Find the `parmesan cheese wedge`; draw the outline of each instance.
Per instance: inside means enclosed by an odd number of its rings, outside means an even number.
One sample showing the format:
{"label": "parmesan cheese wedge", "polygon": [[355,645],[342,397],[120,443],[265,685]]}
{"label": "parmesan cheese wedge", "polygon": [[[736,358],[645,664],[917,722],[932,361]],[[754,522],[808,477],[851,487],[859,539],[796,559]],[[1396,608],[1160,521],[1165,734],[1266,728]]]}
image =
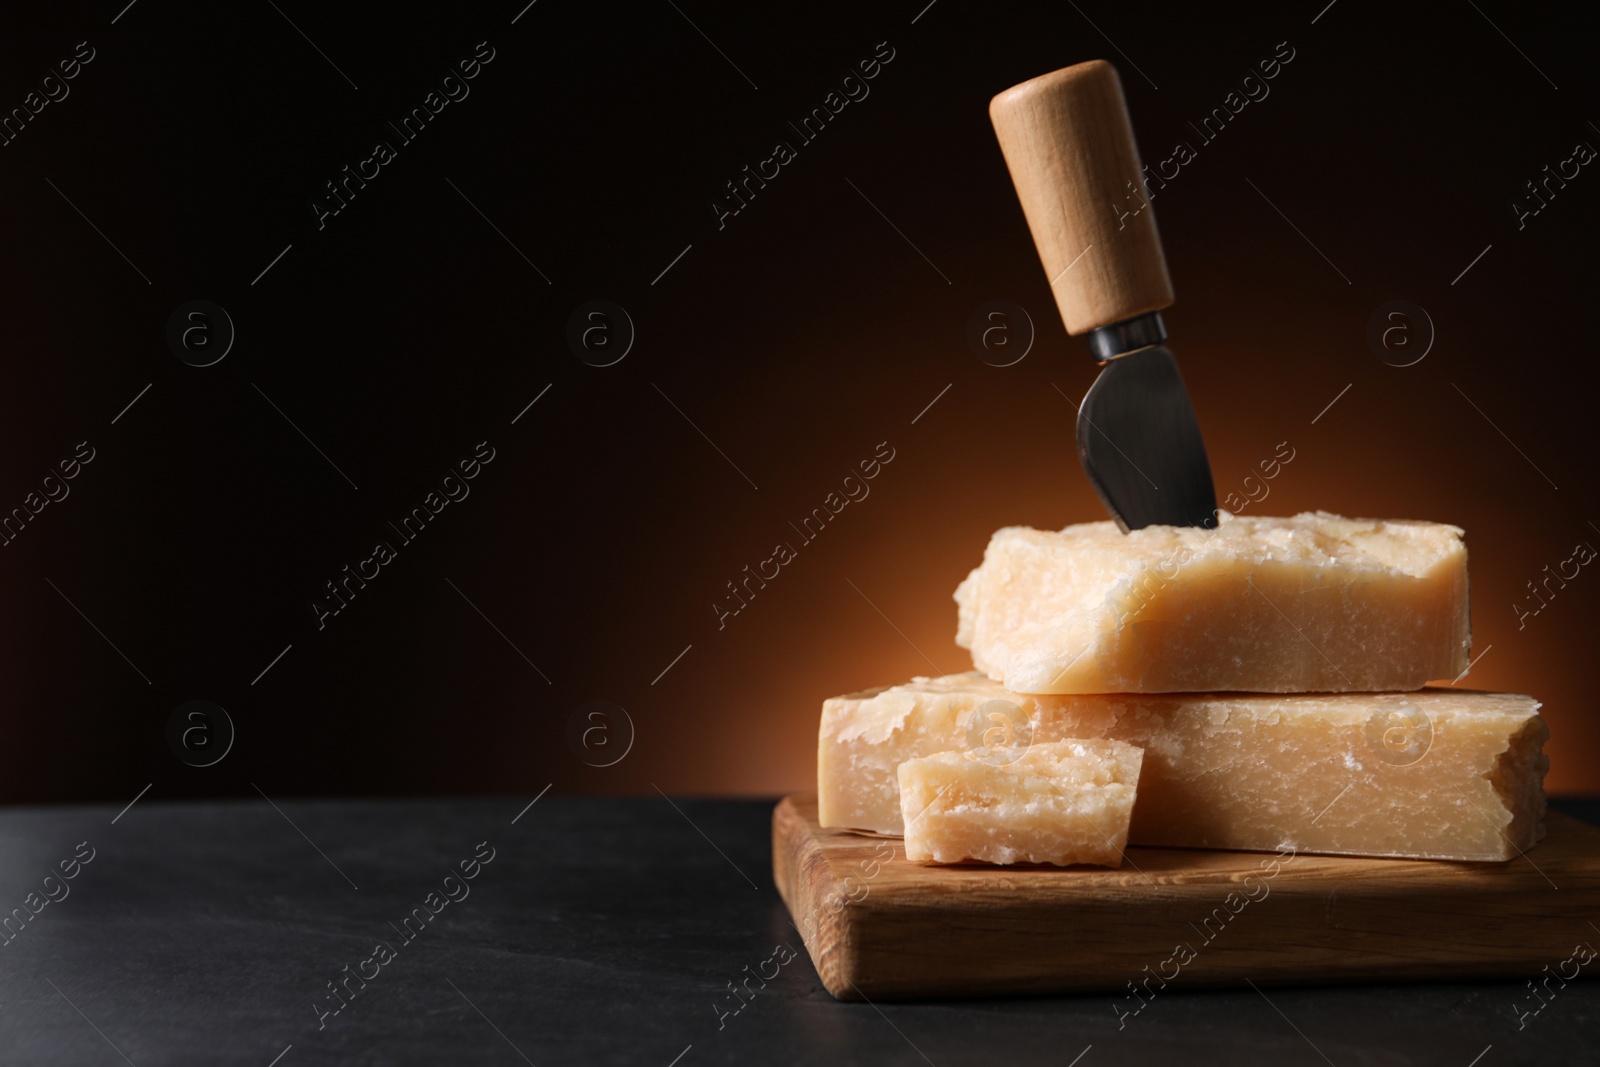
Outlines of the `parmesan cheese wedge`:
{"label": "parmesan cheese wedge", "polygon": [[1317,512],[1289,518],[1224,517],[1218,529],[1148,527],[1123,534],[1110,521],[1076,525],[1055,533],[1013,526],[994,533],[982,562],[955,591],[959,610],[958,644],[971,650],[975,666],[1016,693],[1288,692],[1404,691],[1460,675],[1467,668],[1469,644],[1466,553],[1460,528],[1424,522],[1352,520]]}
{"label": "parmesan cheese wedge", "polygon": [[1515,858],[1543,836],[1546,727],[1531,697],[1435,687],[1412,693],[1101,695],[1034,696],[1015,694],[975,671],[829,699],[822,709],[818,754],[819,821],[824,826],[906,834],[899,767],[910,760],[956,750],[998,763],[1025,758],[1029,748],[1070,739],[1114,739],[1145,750],[1128,840],[1139,845],[1271,850],[1287,845],[1301,852],[1500,862]]}
{"label": "parmesan cheese wedge", "polygon": [[1014,863],[1121,865],[1143,756],[1138,748],[1114,740],[1062,740],[1030,746],[1010,760],[997,751],[984,756],[952,751],[902,762],[898,769],[900,804],[905,826],[905,855],[912,861]]}

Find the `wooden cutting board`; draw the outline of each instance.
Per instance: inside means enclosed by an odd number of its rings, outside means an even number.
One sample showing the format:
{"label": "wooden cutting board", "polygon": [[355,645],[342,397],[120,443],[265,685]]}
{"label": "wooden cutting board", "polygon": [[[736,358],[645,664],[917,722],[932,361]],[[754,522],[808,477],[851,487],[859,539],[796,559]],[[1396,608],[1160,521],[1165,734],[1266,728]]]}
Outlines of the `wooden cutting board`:
{"label": "wooden cutting board", "polygon": [[1587,921],[1600,915],[1600,830],[1552,811],[1547,817],[1547,837],[1526,856],[1507,863],[1462,863],[1133,847],[1122,869],[926,865],[905,860],[901,840],[819,827],[814,796],[798,795],[781,800],[773,815],[773,875],[825,987],[840,1000],[899,1000],[1094,991],[1116,994],[1123,1011],[1135,1011],[1162,990],[1205,986],[1492,977],[1541,980],[1556,971],[1573,976],[1575,945],[1600,946],[1600,929]]}

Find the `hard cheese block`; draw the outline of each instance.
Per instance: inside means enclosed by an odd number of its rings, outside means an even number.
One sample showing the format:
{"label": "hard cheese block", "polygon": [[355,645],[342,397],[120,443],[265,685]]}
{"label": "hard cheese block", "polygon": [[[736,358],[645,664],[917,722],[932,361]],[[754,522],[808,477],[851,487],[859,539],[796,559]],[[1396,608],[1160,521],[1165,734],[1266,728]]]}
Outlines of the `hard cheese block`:
{"label": "hard cheese block", "polygon": [[1308,853],[1504,861],[1533,846],[1543,832],[1546,728],[1531,697],[1440,688],[1400,694],[1235,694],[1030,696],[1010,693],[981,674],[971,672],[835,698],[824,703],[819,736],[819,820],[821,825],[903,834],[897,768],[908,760],[954,749],[988,751],[1073,738],[1109,738],[1145,749],[1129,840],[1134,844],[1268,850],[1287,845]]}
{"label": "hard cheese block", "polygon": [[981,565],[958,587],[959,644],[970,649],[976,666],[1016,693],[1202,692],[1206,691],[1327,692],[1416,690],[1433,679],[1454,679],[1466,669],[1469,644],[1466,551],[1457,527],[1421,522],[1350,520],[1318,512],[1289,518],[1224,517],[1218,530],[1159,526],[1121,533],[1111,521],[1076,525],[1056,533],[1012,526],[994,534]]}
{"label": "hard cheese block", "polygon": [[1072,739],[1008,750],[990,749],[981,754],[953,751],[905,761],[898,766],[898,778],[907,858],[914,861],[1012,863],[1083,864],[1117,867],[1122,863],[1143,755],[1137,747],[1116,741]]}

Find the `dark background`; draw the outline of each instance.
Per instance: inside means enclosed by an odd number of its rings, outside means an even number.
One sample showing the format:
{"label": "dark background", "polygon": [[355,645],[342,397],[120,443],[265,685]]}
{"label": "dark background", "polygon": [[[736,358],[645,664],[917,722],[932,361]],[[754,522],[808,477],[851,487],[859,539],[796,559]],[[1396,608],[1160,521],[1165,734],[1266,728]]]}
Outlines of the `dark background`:
{"label": "dark background", "polygon": [[[0,509],[17,508],[79,440],[96,458],[0,552],[1,800],[27,802],[203,795],[305,794],[644,791],[777,794],[812,782],[817,706],[828,695],[964,667],[950,594],[1000,525],[1057,526],[1104,517],[1072,454],[1073,407],[1096,368],[1061,327],[986,116],[989,97],[1022,79],[1096,56],[1118,63],[1147,163],[1186,139],[1199,153],[1155,200],[1179,301],[1167,314],[1224,497],[1284,440],[1297,451],[1254,514],[1310,509],[1463,525],[1472,554],[1476,686],[1533,692],[1547,703],[1553,790],[1600,791],[1600,734],[1590,706],[1600,578],[1587,569],[1520,630],[1513,603],[1583,540],[1599,546],[1590,331],[1599,177],[1586,168],[1519,232],[1510,201],[1581,140],[1597,146],[1592,11],[1501,3],[1035,4],[641,4],[343,5],[116,1],[5,15],[0,41],[0,108],[14,108],[82,40],[96,56],[0,153],[5,370],[0,392]],[[309,604],[482,440],[495,460],[322,631]],[[750,606],[719,630],[711,603],[883,441],[896,459]],[[310,203],[483,40],[495,59],[321,231]],[[227,758],[205,769],[184,766],[166,743],[167,717],[190,698],[225,706],[238,732]],[[625,306],[638,332],[627,358],[603,369],[579,361],[564,336],[573,309],[597,297]],[[179,361],[164,336],[173,309],[198,298],[226,307],[238,336],[225,360],[201,369]],[[1438,332],[1426,360],[1404,369],[1385,364],[1364,337],[1373,311],[1395,298],[1422,305]],[[1026,307],[1038,334],[1024,361],[997,369],[967,346],[968,317],[992,298]],[[886,40],[895,58],[811,145],[786,126],[820,104],[840,75]],[[1285,40],[1296,56],[1210,145],[1188,129]],[[710,201],[783,138],[797,158],[720,231]],[[582,719],[597,699],[625,708],[638,734],[625,759],[601,769],[626,743],[622,718]],[[575,744],[572,717],[611,731]]]}

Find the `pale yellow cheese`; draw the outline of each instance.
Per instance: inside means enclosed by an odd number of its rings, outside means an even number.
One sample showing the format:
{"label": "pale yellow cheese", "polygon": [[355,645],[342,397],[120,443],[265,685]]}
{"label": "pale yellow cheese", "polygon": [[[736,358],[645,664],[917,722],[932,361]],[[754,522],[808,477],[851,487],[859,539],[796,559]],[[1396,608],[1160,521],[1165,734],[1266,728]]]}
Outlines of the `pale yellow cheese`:
{"label": "pale yellow cheese", "polygon": [[1460,528],[1434,523],[1358,520],[1317,513],[1287,518],[1225,517],[1217,530],[1160,526],[1122,533],[1110,522],[1082,524],[1055,533],[1013,526],[995,533],[980,564],[958,588],[959,644],[970,649],[976,666],[1016,693],[1069,693],[1249,691],[1258,692],[1402,691],[1457,677],[1467,667],[1469,646],[1466,553]]}
{"label": "pale yellow cheese", "polygon": [[1014,702],[1018,699],[978,673],[917,679],[908,684],[832,698],[823,703],[818,742],[818,799],[820,824],[825,827],[846,827],[900,835],[903,831],[896,771],[902,761],[953,749],[971,750],[984,744],[983,733],[992,728],[987,718],[972,728],[972,737],[965,736],[974,710],[990,699]]}
{"label": "pale yellow cheese", "polygon": [[900,804],[905,827],[905,854],[910,861],[1011,863],[1088,864],[1116,867],[1122,863],[1143,755],[1138,748],[1114,740],[1067,740],[1032,745],[1014,754],[994,750],[980,757],[968,752],[946,752],[902,762],[898,769]]}
{"label": "pale yellow cheese", "polygon": [[1130,837],[1134,844],[1270,850],[1286,845],[1307,852],[1503,862],[1532,847],[1543,833],[1546,728],[1532,697],[1438,687],[1412,693],[1291,695],[1236,694],[1030,696],[1011,693],[976,671],[836,698],[824,703],[819,734],[818,767],[819,816],[822,825],[903,834],[897,767],[908,760],[956,749],[1001,753],[1067,738],[1108,738],[1136,745],[1145,753]]}

